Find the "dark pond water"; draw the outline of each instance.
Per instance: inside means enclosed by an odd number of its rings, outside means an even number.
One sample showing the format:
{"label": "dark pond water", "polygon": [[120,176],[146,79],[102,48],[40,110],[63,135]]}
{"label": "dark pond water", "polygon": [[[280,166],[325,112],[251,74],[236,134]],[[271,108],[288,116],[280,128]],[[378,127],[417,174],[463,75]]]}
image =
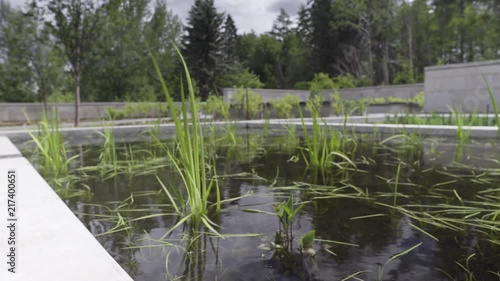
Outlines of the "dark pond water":
{"label": "dark pond water", "polygon": [[[442,204],[460,204],[461,200],[475,200],[478,193],[498,186],[497,176],[488,173],[474,172],[472,168],[459,165],[449,165],[456,156],[449,147],[438,142],[407,148],[382,147],[373,143],[360,144],[352,156],[356,161],[359,170],[336,176],[328,170],[323,177],[307,169],[301,161],[289,161],[300,152],[291,147],[281,147],[278,140],[273,146],[241,147],[231,150],[221,147],[218,151],[217,174],[238,175],[221,180],[222,199],[240,198],[223,204],[220,214],[211,214],[210,218],[219,226],[218,230],[229,237],[217,238],[201,227],[195,232],[181,226],[165,239],[161,239],[180,217],[174,216],[169,200],[162,192],[155,175],[138,175],[124,174],[105,180],[100,179],[99,174],[83,182],[94,193],[91,201],[76,198],[66,199],[66,203],[106,249],[136,281],[179,280],[457,280],[500,280],[495,274],[500,268],[500,248],[489,240],[492,236],[484,235],[472,227],[456,231],[419,223],[408,215],[381,204],[393,205],[394,179],[400,166],[397,206],[418,205],[427,207]],[[270,245],[279,226],[277,216],[247,211],[254,210],[273,212],[272,206],[284,201],[292,192],[296,201],[308,202],[293,223],[295,263],[290,269],[274,257]],[[479,167],[489,162],[484,157],[496,158],[490,145],[463,152],[462,162]],[[341,242],[345,244],[317,240],[314,244],[316,255],[311,258],[299,254],[299,237],[311,230],[316,230],[316,238]],[[100,147],[84,147],[81,163],[85,165],[96,165]],[[168,169],[157,170],[160,178],[174,188],[181,184],[177,175]],[[128,222],[127,229],[102,235],[116,228],[118,214]],[[299,182],[330,186],[331,192],[326,188],[312,188]],[[391,261],[391,257],[420,244],[417,248]],[[147,148],[148,144],[133,144],[135,150]],[[165,214],[135,221],[132,219],[156,214]],[[355,219],[367,215],[376,215],[368,218]],[[190,241],[191,234],[199,237]],[[475,253],[468,263],[466,258]],[[269,181],[260,180],[255,175]]]}

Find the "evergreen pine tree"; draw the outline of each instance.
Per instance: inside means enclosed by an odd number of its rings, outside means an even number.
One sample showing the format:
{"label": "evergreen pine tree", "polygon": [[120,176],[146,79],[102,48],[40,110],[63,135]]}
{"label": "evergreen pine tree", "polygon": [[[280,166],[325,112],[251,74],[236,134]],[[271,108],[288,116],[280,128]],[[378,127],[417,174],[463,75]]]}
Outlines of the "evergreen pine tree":
{"label": "evergreen pine tree", "polygon": [[275,21],[274,21],[272,29],[270,33],[274,37],[281,42],[284,42],[285,36],[291,32],[292,28],[292,21],[290,17],[283,8],[280,8],[280,13]]}
{"label": "evergreen pine tree", "polygon": [[206,100],[211,92],[219,92],[217,83],[218,79],[224,72],[223,57],[223,51],[224,37],[222,33],[222,27],[224,19],[224,15],[216,10],[213,0],[196,0],[189,13],[188,22],[186,29],[187,34],[184,38],[185,48],[185,57],[192,76],[197,83],[200,90],[200,95],[202,100]]}

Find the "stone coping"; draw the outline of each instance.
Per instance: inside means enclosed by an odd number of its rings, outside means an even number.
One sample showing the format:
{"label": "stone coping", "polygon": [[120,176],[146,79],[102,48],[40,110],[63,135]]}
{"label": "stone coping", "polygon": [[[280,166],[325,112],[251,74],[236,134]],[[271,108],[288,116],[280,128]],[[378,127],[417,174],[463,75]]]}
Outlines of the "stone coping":
{"label": "stone coping", "polygon": [[[3,136],[0,147],[4,155],[13,155],[14,158],[6,158],[0,159],[0,175],[2,183],[0,190],[0,209],[3,213],[0,234],[0,246],[1,262],[0,280],[19,281],[33,280],[40,281],[132,281],[132,279],[99,243],[39,174],[27,159],[20,157],[19,150]],[[7,239],[12,235],[7,226],[12,222],[7,222],[7,173],[15,169],[17,176],[15,192],[16,216],[15,226],[16,232],[16,261],[15,274],[8,271],[7,257],[8,249]]]}

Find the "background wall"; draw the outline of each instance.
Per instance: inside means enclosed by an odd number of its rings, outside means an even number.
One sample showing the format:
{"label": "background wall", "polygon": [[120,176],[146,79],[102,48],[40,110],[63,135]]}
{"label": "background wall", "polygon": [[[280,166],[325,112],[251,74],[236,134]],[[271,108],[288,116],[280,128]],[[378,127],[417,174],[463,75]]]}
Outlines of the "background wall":
{"label": "background wall", "polygon": [[[347,100],[359,99],[365,97],[379,98],[382,97],[395,97],[408,99],[413,97],[420,92],[424,91],[424,84],[411,84],[409,85],[399,85],[385,86],[367,87],[347,89],[340,89],[339,92],[342,99]],[[263,89],[252,89],[253,92],[262,96],[265,103],[272,99],[281,98],[289,94],[297,96],[300,102],[306,102],[310,95],[310,92],[305,90],[285,90]],[[226,88],[223,90],[225,102],[229,102],[237,89],[231,88]],[[330,102],[330,95],[334,92],[331,90],[326,90],[321,93],[325,102]]]}
{"label": "background wall", "polygon": [[457,64],[427,67],[425,69],[425,91],[426,97],[425,102],[424,111],[429,112],[449,112],[447,105],[453,108],[460,108],[465,112],[487,112],[492,113],[493,109],[492,105],[485,82],[486,78],[497,100],[500,101],[500,60],[475,63]]}

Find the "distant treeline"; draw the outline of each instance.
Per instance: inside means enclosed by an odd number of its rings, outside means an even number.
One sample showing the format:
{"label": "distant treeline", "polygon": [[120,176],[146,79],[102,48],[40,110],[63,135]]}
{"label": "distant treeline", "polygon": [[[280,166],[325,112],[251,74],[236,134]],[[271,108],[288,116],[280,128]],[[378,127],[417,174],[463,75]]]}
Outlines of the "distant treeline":
{"label": "distant treeline", "polygon": [[310,0],[301,7],[296,17],[291,17],[282,9],[269,32],[261,34],[239,34],[232,16],[216,10],[213,0],[195,0],[185,26],[168,7],[166,0],[29,0],[21,9],[12,8],[6,0],[0,0],[0,102],[63,101],[73,101],[75,97],[84,101],[154,101],[163,99],[160,83],[152,64],[151,54],[157,59],[164,77],[174,95],[178,95],[183,80],[181,63],[174,46],[178,46],[186,60],[201,100],[220,94],[223,87],[236,87],[296,89],[311,89],[313,79],[331,79],[335,88],[422,82],[424,66],[494,59],[500,57],[500,0],[437,0],[433,1],[423,0]]}

